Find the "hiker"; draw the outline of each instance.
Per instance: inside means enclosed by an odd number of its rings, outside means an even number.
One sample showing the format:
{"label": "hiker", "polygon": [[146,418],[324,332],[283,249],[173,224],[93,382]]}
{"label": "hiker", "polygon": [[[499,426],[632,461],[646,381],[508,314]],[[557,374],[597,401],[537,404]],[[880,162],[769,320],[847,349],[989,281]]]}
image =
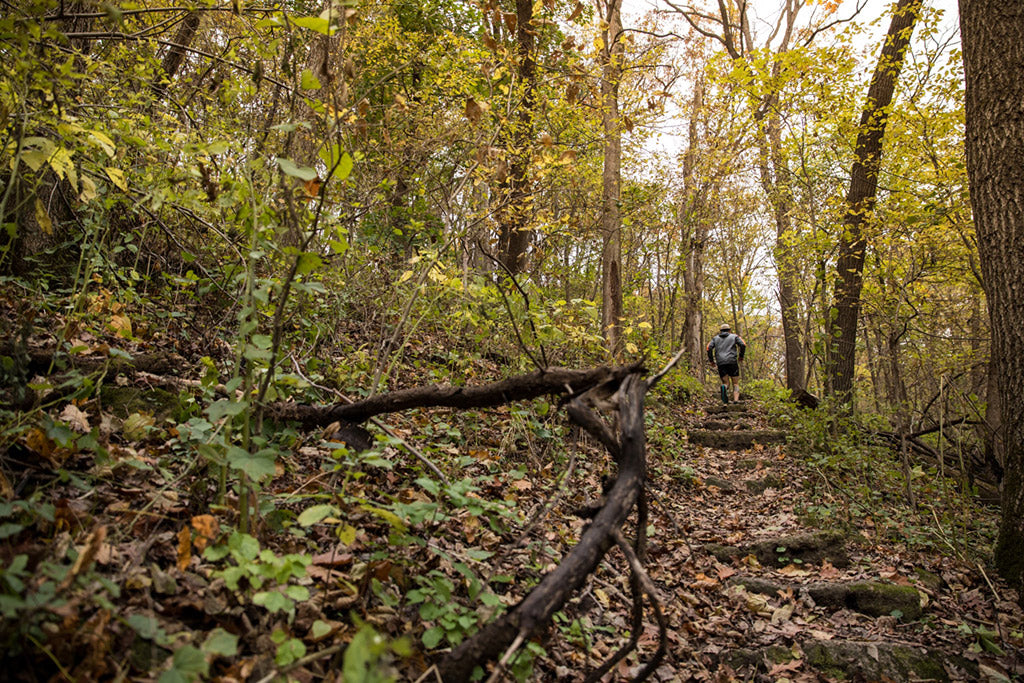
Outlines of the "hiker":
{"label": "hiker", "polygon": [[733,401],[738,402],[740,393],[739,382],[739,361],[744,359],[746,344],[738,334],[732,334],[730,325],[726,323],[721,325],[720,333],[711,339],[707,347],[707,353],[709,361],[712,367],[717,367],[721,383],[721,397],[724,403],[729,403],[727,383],[731,385],[733,397]]}

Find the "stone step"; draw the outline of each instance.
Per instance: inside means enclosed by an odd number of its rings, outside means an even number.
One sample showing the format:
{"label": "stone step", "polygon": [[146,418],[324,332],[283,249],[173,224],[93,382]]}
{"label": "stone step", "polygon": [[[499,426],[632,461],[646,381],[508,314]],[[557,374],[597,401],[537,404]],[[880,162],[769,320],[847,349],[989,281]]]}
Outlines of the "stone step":
{"label": "stone step", "polygon": [[897,611],[905,621],[917,620],[922,614],[920,595],[915,587],[875,581],[864,580],[846,583],[834,582],[815,582],[804,585],[778,582],[758,577],[735,577],[728,583],[742,586],[749,592],[771,596],[791,590],[795,592],[802,590],[819,606],[833,611],[848,609],[873,617],[888,616]]}
{"label": "stone step", "polygon": [[794,534],[740,546],[727,546],[713,543],[704,545],[704,549],[722,562],[729,562],[734,558],[742,558],[753,554],[761,564],[767,566],[784,566],[798,559],[803,563],[819,563],[827,558],[835,567],[845,567],[850,561],[845,549],[846,539],[845,535],[837,531],[817,531]]}
{"label": "stone step", "polygon": [[706,412],[709,414],[734,413],[741,412],[747,412],[749,407],[748,403],[741,402],[739,403],[735,403],[712,405],[706,407]]}
{"label": "stone step", "polygon": [[756,444],[768,445],[767,444],[785,443],[785,433],[777,430],[738,430],[734,431],[712,430],[691,430],[688,435],[690,444],[730,450],[742,450],[750,448]]}
{"label": "stone step", "polygon": [[[737,431],[742,430],[749,430],[754,429],[753,423],[743,422],[738,420],[734,421],[728,420],[703,420],[701,425],[702,429],[709,430]],[[729,417],[737,418],[738,414],[734,414]]]}
{"label": "stone step", "polygon": [[980,673],[978,663],[959,656],[952,657],[941,650],[880,641],[818,640],[805,639],[796,641],[801,655],[794,654],[794,648],[776,645],[755,649],[736,649],[722,653],[722,660],[744,675],[743,679],[755,678],[754,673],[759,671],[766,672],[776,665],[794,662],[804,671],[809,667],[822,672],[831,679],[878,681],[951,681],[947,666],[952,666],[971,680],[977,680]]}

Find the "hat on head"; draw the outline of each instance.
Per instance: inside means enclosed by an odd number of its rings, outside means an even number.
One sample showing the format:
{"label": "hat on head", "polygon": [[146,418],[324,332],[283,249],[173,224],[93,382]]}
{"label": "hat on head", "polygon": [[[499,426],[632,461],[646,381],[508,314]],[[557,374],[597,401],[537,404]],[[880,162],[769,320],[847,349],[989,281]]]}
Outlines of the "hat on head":
{"label": "hat on head", "polygon": [[720,328],[721,331],[728,331],[732,329],[728,323],[723,323]]}

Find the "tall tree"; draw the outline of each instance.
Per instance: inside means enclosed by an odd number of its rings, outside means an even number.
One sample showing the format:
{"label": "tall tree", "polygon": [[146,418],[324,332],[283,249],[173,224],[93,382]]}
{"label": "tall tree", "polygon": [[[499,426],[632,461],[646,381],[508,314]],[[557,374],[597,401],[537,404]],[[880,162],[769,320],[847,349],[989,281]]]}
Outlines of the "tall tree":
{"label": "tall tree", "polygon": [[521,100],[517,106],[514,120],[509,123],[510,132],[507,136],[511,160],[506,178],[503,184],[504,204],[501,210],[499,232],[499,251],[505,267],[513,274],[520,272],[523,268],[531,233],[528,226],[529,213],[531,144],[534,128],[533,122],[536,85],[536,29],[533,25],[533,0],[516,0],[515,25],[516,50],[515,55],[516,71],[521,92]]}
{"label": "tall tree", "polygon": [[860,312],[860,298],[866,246],[864,228],[874,209],[885,130],[894,91],[915,23],[921,10],[922,0],[899,0],[883,44],[883,48],[869,87],[867,98],[860,120],[853,164],[837,264],[837,276],[832,335],[828,353],[828,379],[832,393],[845,401],[851,396],[856,346],[856,335]]}
{"label": "tall tree", "polygon": [[1024,278],[1024,165],[1024,80],[1024,5],[1017,0],[959,0],[966,89],[966,151],[970,193],[982,271],[988,303],[993,343],[1001,349],[994,359],[1001,399],[1005,473],[1002,495],[1002,515],[995,555],[996,565],[1005,579],[1017,587],[1024,601],[1024,468],[1024,298],[1020,289]]}
{"label": "tall tree", "polygon": [[604,163],[602,177],[602,199],[600,221],[602,240],[602,326],[608,349],[615,356],[622,349],[621,321],[623,313],[622,277],[621,157],[622,153],[621,136],[622,123],[619,116],[618,91],[623,69],[624,49],[621,13],[621,0],[598,1],[605,28],[601,35],[603,43],[600,54],[602,65],[601,90],[601,109],[604,138]]}
{"label": "tall tree", "polygon": [[684,233],[683,256],[686,260],[683,276],[684,292],[684,312],[682,334],[682,343],[692,372],[702,367],[703,356],[701,304],[704,286],[704,254],[707,238],[707,222],[703,217],[702,206],[704,199],[697,185],[695,166],[699,132],[698,125],[700,114],[703,108],[704,82],[698,77],[694,90],[692,108],[689,124],[689,145],[683,157],[683,198],[681,203],[679,221]]}

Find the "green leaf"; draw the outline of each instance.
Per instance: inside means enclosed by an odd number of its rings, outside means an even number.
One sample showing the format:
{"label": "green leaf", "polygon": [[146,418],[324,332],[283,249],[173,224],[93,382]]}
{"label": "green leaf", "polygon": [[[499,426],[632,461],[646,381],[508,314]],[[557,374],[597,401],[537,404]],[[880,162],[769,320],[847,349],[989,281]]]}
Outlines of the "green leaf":
{"label": "green leaf", "polygon": [[319,176],[313,168],[302,166],[298,166],[289,159],[279,157],[276,161],[282,172],[290,176],[298,178],[304,181],[308,181],[313,180]]}
{"label": "green leaf", "polygon": [[248,406],[248,401],[232,401],[228,399],[219,399],[210,405],[206,411],[208,416],[212,422],[216,422],[226,416],[235,416],[243,412]]}
{"label": "green leaf", "polygon": [[306,275],[322,265],[323,261],[317,254],[306,252],[299,257],[296,271],[298,275]]}
{"label": "green leaf", "polygon": [[259,481],[265,477],[272,476],[275,472],[276,451],[269,449],[265,449],[255,453],[251,453],[237,446],[230,446],[227,453],[227,460],[230,467],[245,473],[252,480]]}
{"label": "green leaf", "polygon": [[315,639],[319,639],[324,637],[330,632],[332,627],[324,621],[318,619],[314,621],[310,630],[310,635]]}
{"label": "green leaf", "polygon": [[273,339],[270,335],[256,334],[251,337],[252,342],[257,348],[266,350],[271,348]]}
{"label": "green leaf", "polygon": [[350,155],[347,152],[342,155],[340,160],[332,175],[332,177],[342,180],[346,179],[352,171],[354,163]]}
{"label": "green leaf", "polygon": [[241,558],[250,561],[255,560],[259,554],[260,548],[258,540],[249,534],[237,533],[232,534],[228,541],[228,546],[231,550],[236,551]]}
{"label": "green leaf", "polygon": [[325,35],[332,35],[337,32],[337,27],[332,27],[327,19],[318,17],[299,17],[292,19],[292,23],[300,27],[309,29]]}
{"label": "green leaf", "polygon": [[321,87],[321,83],[312,72],[310,69],[304,69],[301,75],[301,80],[300,85],[303,90],[319,90]]}
{"label": "green leaf", "polygon": [[24,526],[19,524],[7,522],[7,523],[0,524],[0,539],[6,539],[20,532],[24,529]]}
{"label": "green leaf", "polygon": [[308,600],[310,596],[309,590],[306,587],[298,585],[290,585],[285,590],[285,595],[292,600],[298,602],[302,602]]}
{"label": "green leaf", "polygon": [[285,666],[305,656],[306,652],[306,646],[302,641],[294,638],[285,641],[278,646],[275,658],[275,663],[279,666]]}
{"label": "green leaf", "polygon": [[237,653],[238,637],[228,632],[222,628],[218,627],[213,630],[207,637],[201,647],[202,651],[208,654],[218,655],[228,657],[234,657]]}
{"label": "green leaf", "polygon": [[444,631],[441,627],[435,626],[424,632],[422,638],[422,642],[427,649],[435,649],[440,643],[444,636]]}
{"label": "green leaf", "polygon": [[279,591],[274,590],[272,591],[265,591],[254,594],[252,600],[253,604],[262,606],[272,613],[280,611],[290,611],[294,606],[294,602]]}
{"label": "green leaf", "polygon": [[313,505],[306,509],[298,516],[297,520],[300,525],[304,527],[308,527],[319,522],[330,515],[335,515],[339,513],[338,509],[334,506],[329,504]]}
{"label": "green leaf", "polygon": [[190,680],[196,677],[208,675],[208,664],[204,654],[197,648],[191,645],[186,645],[174,652],[172,671],[176,671]]}

